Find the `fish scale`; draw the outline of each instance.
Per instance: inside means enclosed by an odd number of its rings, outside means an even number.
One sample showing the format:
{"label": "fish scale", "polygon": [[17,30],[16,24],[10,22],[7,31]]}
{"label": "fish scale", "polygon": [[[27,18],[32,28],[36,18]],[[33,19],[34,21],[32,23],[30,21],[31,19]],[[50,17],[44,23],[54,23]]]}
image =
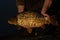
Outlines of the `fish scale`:
{"label": "fish scale", "polygon": [[[28,33],[31,33],[32,32],[32,28],[35,28],[40,27],[44,29],[45,28],[45,24],[51,24],[57,26],[58,26],[58,23],[56,19],[55,20],[55,16],[50,16],[50,18],[43,17],[43,16],[38,13],[34,12],[25,12],[18,14],[15,19],[13,18],[12,18],[9,20],[8,21],[9,24],[16,25],[18,28],[19,31],[21,28],[21,27],[26,28]],[[17,18],[17,19],[16,20],[16,18]]]}
{"label": "fish scale", "polygon": [[[21,14],[23,15],[22,13],[18,15],[17,19],[18,18],[18,24],[24,27],[40,27],[41,26],[41,23],[43,25],[44,22],[45,20],[43,16],[40,15],[38,15],[38,13],[35,13],[35,12],[25,12],[23,17],[21,16]],[[22,23],[19,22],[22,21]],[[22,18],[21,20],[20,18]],[[23,21],[22,21],[23,20]]]}

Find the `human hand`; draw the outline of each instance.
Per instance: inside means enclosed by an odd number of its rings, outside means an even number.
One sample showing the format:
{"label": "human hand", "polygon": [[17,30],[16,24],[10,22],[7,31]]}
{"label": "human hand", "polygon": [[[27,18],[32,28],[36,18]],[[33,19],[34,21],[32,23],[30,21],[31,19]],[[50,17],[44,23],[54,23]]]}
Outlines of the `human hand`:
{"label": "human hand", "polygon": [[47,22],[44,24],[49,24],[50,20],[50,16],[46,13],[45,12],[41,12],[41,13],[44,17]]}
{"label": "human hand", "polygon": [[24,11],[24,5],[18,5],[17,9],[18,7],[18,13],[20,13]]}
{"label": "human hand", "polygon": [[45,12],[42,11],[41,14],[45,17],[49,17],[49,15]]}

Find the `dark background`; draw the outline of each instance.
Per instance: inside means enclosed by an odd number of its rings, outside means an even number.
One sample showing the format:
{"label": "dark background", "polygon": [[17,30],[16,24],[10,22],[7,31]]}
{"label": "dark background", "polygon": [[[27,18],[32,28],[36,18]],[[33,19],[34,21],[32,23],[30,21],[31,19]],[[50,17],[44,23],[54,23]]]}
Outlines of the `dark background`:
{"label": "dark background", "polygon": [[[16,1],[14,0],[0,0],[0,36],[7,35],[14,34],[18,33],[16,31],[16,29],[13,25],[13,27],[8,25],[8,19],[16,15],[17,14]],[[10,30],[10,31],[9,32],[9,30]]]}
{"label": "dark background", "polygon": [[[16,2],[15,0],[0,0],[0,36],[3,36],[14,35],[18,34],[17,29],[15,26],[9,25],[7,21],[9,21],[7,20],[14,16],[16,16],[17,13]],[[60,13],[59,15],[60,11],[60,7],[59,9],[60,5],[60,3],[59,5],[60,1],[58,0],[53,0],[53,3],[50,9],[49,8],[49,13],[52,12],[52,13],[57,15],[58,19],[59,22],[60,18],[59,20],[60,17]],[[51,15],[52,15],[52,14],[51,13]]]}

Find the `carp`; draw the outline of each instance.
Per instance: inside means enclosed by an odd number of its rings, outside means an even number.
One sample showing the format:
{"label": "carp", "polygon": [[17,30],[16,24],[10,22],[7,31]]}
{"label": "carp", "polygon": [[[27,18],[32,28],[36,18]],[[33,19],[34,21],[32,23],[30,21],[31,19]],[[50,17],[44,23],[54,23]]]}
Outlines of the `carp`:
{"label": "carp", "polygon": [[40,27],[44,29],[45,28],[45,24],[49,24],[47,25],[51,24],[57,26],[58,26],[58,22],[55,20],[54,16],[52,16],[49,18],[45,17],[40,14],[36,12],[22,12],[24,13],[20,13],[14,18],[12,18],[9,20],[8,21],[9,24],[16,25],[18,28],[19,31],[21,27],[26,28],[28,33],[31,33],[32,32],[32,28],[35,28]]}

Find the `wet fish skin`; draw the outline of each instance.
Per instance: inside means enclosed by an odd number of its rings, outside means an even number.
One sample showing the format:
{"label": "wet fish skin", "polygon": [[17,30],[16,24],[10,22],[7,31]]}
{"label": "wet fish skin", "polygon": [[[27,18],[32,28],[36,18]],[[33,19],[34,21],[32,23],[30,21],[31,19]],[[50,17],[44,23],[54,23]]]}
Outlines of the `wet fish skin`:
{"label": "wet fish skin", "polygon": [[[19,26],[21,26],[27,29],[27,30],[30,34],[32,32],[32,28],[39,27],[43,28],[44,30],[45,26],[43,25],[47,24],[51,24],[50,23],[53,25],[58,25],[58,23],[54,18],[52,15],[49,19],[48,17],[46,21],[46,18],[42,16],[42,15],[35,12],[23,12],[25,13],[21,13],[16,16],[15,19],[13,18],[7,22],[10,24],[17,25],[18,27],[18,31],[21,27]],[[17,20],[16,18],[17,16]]]}

